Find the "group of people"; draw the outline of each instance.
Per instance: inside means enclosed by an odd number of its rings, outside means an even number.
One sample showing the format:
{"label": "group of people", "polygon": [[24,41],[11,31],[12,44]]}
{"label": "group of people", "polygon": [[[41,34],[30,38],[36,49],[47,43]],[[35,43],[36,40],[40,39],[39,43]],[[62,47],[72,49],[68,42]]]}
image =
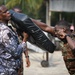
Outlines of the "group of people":
{"label": "group of people", "polygon": [[[27,67],[30,66],[29,56],[28,55],[28,51],[26,46],[26,42],[29,36],[27,33],[23,32],[21,32],[21,35],[18,35],[20,32],[19,33],[17,29],[16,31],[8,26],[8,22],[11,18],[11,15],[8,10],[3,4],[1,7],[0,5],[0,75],[22,75],[19,72],[20,66],[21,68],[22,52],[26,53],[25,54],[26,59]],[[71,33],[70,28],[70,24],[67,22],[62,20],[58,22],[55,26],[55,27],[50,26],[45,24],[45,23],[37,21],[38,20],[32,19],[31,20],[44,31],[50,33],[52,36],[57,37],[62,41],[61,45],[63,57],[64,61],[69,73],[71,74],[69,75],[75,75],[75,65],[74,67],[75,63],[75,43],[74,38],[71,38],[74,36],[70,35]],[[20,12],[19,9],[15,8],[17,9],[12,9],[16,12],[22,13],[20,9]],[[20,44],[18,38],[18,37],[22,36],[20,37],[22,37],[21,42]]]}

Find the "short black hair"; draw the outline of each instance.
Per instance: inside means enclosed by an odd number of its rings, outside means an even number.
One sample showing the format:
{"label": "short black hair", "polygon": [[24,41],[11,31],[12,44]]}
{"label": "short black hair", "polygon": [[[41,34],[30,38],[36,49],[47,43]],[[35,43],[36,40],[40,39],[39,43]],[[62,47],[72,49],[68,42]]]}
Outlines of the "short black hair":
{"label": "short black hair", "polygon": [[22,8],[21,10],[20,6],[16,6],[11,9],[13,10],[17,9],[20,10],[22,13]]}
{"label": "short black hair", "polygon": [[20,6],[15,6],[11,9],[20,9],[21,10]]}
{"label": "short black hair", "polygon": [[64,27],[68,30],[70,30],[70,28],[71,24],[68,22],[64,20],[61,20],[55,24],[62,27]]}

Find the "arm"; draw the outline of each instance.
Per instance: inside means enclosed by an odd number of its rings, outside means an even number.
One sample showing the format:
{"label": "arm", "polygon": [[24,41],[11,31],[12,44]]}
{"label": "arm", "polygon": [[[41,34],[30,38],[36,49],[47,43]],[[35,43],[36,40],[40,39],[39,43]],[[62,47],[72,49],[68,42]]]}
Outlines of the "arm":
{"label": "arm", "polygon": [[[25,67],[29,67],[30,66],[30,62],[29,58],[28,53],[27,45],[26,45],[24,53],[25,54],[26,62],[27,66]],[[27,33],[23,32],[23,42],[26,42],[28,38],[29,37]]]}
{"label": "arm", "polygon": [[27,63],[26,67],[29,67],[30,66],[30,62],[28,53],[28,49],[26,47],[26,50],[24,52],[26,60],[26,65]]}
{"label": "arm", "polygon": [[72,50],[75,49],[75,41],[70,38],[72,37],[66,36],[66,39],[69,45]]}
{"label": "arm", "polygon": [[61,29],[57,34],[58,36],[57,37],[61,39],[66,39],[67,41],[67,42],[72,50],[75,49],[75,41],[73,40],[72,39],[69,35],[66,35],[68,34],[62,31]]}
{"label": "arm", "polygon": [[43,30],[52,34],[54,34],[54,27],[46,25],[45,23],[35,20],[36,19],[31,19],[33,22]]}
{"label": "arm", "polygon": [[75,41],[70,38],[72,37],[66,36],[66,39],[71,49],[74,56],[75,56]]}

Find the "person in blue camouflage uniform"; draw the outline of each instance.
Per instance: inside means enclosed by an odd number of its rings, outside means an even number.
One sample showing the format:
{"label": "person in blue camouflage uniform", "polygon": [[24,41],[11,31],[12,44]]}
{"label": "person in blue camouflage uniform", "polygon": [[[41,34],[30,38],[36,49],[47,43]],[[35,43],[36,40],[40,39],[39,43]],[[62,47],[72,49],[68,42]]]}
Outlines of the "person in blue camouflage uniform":
{"label": "person in blue camouflage uniform", "polygon": [[9,16],[11,16],[7,8],[3,5],[1,6],[0,7],[0,75],[18,75],[18,69],[20,68],[21,62],[21,55],[24,48],[25,51],[24,46],[25,48],[25,43],[24,42],[20,44],[19,45],[17,34],[7,26],[8,22],[11,17]]}

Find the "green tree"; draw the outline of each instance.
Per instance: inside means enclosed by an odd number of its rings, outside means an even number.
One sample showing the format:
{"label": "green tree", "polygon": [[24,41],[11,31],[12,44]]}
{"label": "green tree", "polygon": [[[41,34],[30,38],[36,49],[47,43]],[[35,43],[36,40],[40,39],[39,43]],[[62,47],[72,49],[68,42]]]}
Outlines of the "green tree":
{"label": "green tree", "polygon": [[46,13],[45,15],[46,11],[45,4],[45,0],[0,0],[0,4],[4,4],[10,9],[16,6],[19,6],[23,11],[23,12],[33,18],[37,19],[41,19],[41,21],[45,22],[45,17]]}
{"label": "green tree", "polygon": [[24,13],[25,13],[32,17],[35,16],[35,18],[38,18],[38,13],[43,1],[44,0],[6,0],[6,5],[9,9],[14,7],[15,6],[20,6]]}
{"label": "green tree", "polygon": [[4,4],[4,0],[0,0],[0,5]]}

